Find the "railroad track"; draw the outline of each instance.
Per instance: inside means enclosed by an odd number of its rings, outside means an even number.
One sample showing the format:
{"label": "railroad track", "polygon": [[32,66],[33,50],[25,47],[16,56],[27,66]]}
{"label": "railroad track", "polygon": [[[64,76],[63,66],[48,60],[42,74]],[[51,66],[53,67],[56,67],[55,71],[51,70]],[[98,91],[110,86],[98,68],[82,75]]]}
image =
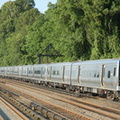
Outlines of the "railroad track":
{"label": "railroad track", "polygon": [[[25,118],[26,119],[22,119],[22,118],[19,120],[48,120],[40,114],[39,114],[35,112],[29,108],[24,104],[18,101],[17,99],[11,97],[10,98],[8,94],[3,94],[5,93],[0,92],[0,96],[6,100],[6,101],[10,103],[9,106],[10,104],[11,108],[14,106],[18,112],[24,114]],[[13,119],[15,120],[18,118]]]}
{"label": "railroad track", "polygon": [[[41,103],[48,106],[53,107],[51,108],[55,111],[59,111],[60,112],[55,114],[59,114],[64,113],[64,115],[62,114],[63,117],[66,113],[68,115],[67,118],[68,120],[74,118],[75,120],[79,120],[77,119],[82,120],[92,120],[92,118],[79,113],[77,113],[73,111],[66,108],[62,107],[58,105],[56,105],[50,102],[43,100],[42,99],[29,94],[28,96],[28,93],[25,93],[26,91],[24,90],[28,88],[25,88],[24,86],[24,88],[20,90],[16,90],[15,87],[13,90],[13,87],[12,89],[13,83],[11,87],[9,86],[7,86],[7,88],[13,91],[17,92],[21,95],[26,97],[27,98],[33,100],[31,101],[35,101],[35,104],[37,101],[38,105],[40,103],[41,105]],[[20,85],[15,85],[15,83],[14,86],[16,86],[17,89],[18,87],[21,88]],[[7,85],[1,85],[0,83],[0,85],[4,87]],[[29,91],[28,89],[29,92],[30,93],[32,92]],[[22,91],[25,91],[24,93]]]}
{"label": "railroad track", "polygon": [[[63,96],[65,98],[66,96],[58,94],[57,92],[56,94],[63,97],[62,98],[63,99],[56,97],[50,95],[54,93],[53,92],[45,91],[47,90],[37,89],[36,88],[29,86],[31,87],[24,85],[22,87],[24,90],[27,86],[27,90],[30,91],[34,92],[35,93],[42,94],[51,98],[54,99],[67,103],[74,105],[78,107],[80,107],[87,110],[92,111],[101,115],[103,115],[113,119],[120,120],[120,116],[119,113],[120,115],[120,110],[118,110],[111,108],[100,106],[92,103],[81,101],[83,100],[77,100],[72,98],[71,100],[65,100],[64,101]],[[54,105],[52,104],[51,104],[52,106]],[[46,93],[47,92],[49,93]]]}
{"label": "railroad track", "polygon": [[[13,111],[16,115],[17,116],[19,117],[17,118],[13,118],[15,119],[28,120],[30,120],[28,118],[19,111],[14,107],[6,101],[1,97],[0,96],[0,101],[6,105],[6,107]],[[5,115],[1,115],[0,118],[0,120],[4,120],[6,118],[2,117]],[[4,105],[4,107],[5,107],[5,106]]]}
{"label": "railroad track", "polygon": [[[83,101],[84,100],[78,100],[78,99],[76,100],[75,98],[71,98],[67,96],[67,99],[66,96],[65,95],[56,93],[54,91],[54,94],[58,95],[56,96],[58,97],[52,96],[50,95],[53,94],[53,92],[37,88],[26,85],[23,85],[22,83],[22,87],[20,83],[8,83],[12,85],[14,84],[14,86],[19,87],[21,87],[21,89],[26,89],[27,87],[27,90],[33,92],[33,93],[42,94],[52,99],[55,99],[59,101],[64,102],[64,103],[73,105],[87,110],[92,111],[98,114],[108,117],[112,119],[119,120],[120,118],[120,114],[119,116],[120,110],[115,109],[111,108],[105,107],[91,103]],[[66,110],[59,106],[52,104],[48,102],[45,103],[48,104],[52,106],[56,107],[56,109],[60,108],[62,110],[69,112],[74,115],[80,117],[82,119],[90,119],[92,118],[88,117],[85,118],[85,116],[83,117],[80,116],[84,116],[79,114],[78,114],[74,112],[70,112],[72,111],[66,109]],[[35,97],[33,98],[41,102],[46,102],[42,100],[37,98],[38,97]],[[25,94],[29,97],[33,97],[33,96]],[[18,92],[20,92],[19,89]],[[66,99],[64,99],[65,97]],[[63,98],[60,98],[61,97]]]}

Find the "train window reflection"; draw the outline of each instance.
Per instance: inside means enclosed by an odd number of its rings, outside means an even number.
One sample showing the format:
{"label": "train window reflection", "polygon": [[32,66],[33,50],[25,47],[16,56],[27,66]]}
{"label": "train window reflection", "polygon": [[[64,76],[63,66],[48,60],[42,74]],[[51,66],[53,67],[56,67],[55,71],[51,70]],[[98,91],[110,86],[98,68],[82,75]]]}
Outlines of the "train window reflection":
{"label": "train window reflection", "polygon": [[40,74],[41,73],[40,70],[36,70],[35,69],[34,74]]}
{"label": "train window reflection", "polygon": [[108,71],[108,78],[110,78],[110,73],[112,72]]}
{"label": "train window reflection", "polygon": [[114,68],[114,76],[116,76],[116,68]]}

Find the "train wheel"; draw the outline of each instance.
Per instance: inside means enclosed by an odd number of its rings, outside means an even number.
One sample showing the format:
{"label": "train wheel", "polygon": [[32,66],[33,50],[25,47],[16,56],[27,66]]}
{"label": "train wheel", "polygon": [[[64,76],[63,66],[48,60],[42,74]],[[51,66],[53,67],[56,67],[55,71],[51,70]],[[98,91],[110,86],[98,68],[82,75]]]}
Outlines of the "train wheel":
{"label": "train wheel", "polygon": [[111,95],[109,92],[107,95],[107,99],[113,101],[115,100],[115,96],[112,92]]}

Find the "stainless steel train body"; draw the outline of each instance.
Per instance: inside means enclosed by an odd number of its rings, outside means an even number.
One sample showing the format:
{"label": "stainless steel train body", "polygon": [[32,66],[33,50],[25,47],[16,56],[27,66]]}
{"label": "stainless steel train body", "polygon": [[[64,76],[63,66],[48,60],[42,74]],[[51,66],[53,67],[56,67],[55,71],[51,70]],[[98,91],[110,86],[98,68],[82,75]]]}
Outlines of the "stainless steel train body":
{"label": "stainless steel train body", "polygon": [[30,82],[47,84],[52,85],[56,85],[65,87],[70,89],[72,88],[73,90],[84,91],[94,93],[108,93],[113,95],[113,94],[118,97],[120,97],[120,60],[108,59],[110,60],[102,60],[84,61],[76,62],[62,63],[44,64],[32,65],[18,66],[4,67],[0,67],[0,74],[1,76],[14,78],[26,80]]}

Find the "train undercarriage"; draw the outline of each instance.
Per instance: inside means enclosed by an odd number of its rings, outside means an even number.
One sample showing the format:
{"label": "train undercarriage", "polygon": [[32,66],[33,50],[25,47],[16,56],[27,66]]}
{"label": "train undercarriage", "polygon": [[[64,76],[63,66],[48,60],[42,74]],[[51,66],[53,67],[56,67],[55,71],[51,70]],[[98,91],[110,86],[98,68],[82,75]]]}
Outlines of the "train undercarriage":
{"label": "train undercarriage", "polygon": [[114,91],[102,89],[93,88],[81,86],[74,86],[66,84],[58,83],[51,82],[45,81],[39,81],[38,83],[38,80],[26,79],[28,78],[24,79],[26,78],[9,77],[5,77],[5,78],[14,79],[21,81],[28,82],[33,84],[37,84],[42,86],[46,86],[50,88],[56,88],[64,90],[68,92],[72,92],[73,93],[77,96],[85,96],[83,97],[88,96],[86,97],[91,96],[98,96],[106,98],[109,100],[116,101],[120,101],[120,91]]}

